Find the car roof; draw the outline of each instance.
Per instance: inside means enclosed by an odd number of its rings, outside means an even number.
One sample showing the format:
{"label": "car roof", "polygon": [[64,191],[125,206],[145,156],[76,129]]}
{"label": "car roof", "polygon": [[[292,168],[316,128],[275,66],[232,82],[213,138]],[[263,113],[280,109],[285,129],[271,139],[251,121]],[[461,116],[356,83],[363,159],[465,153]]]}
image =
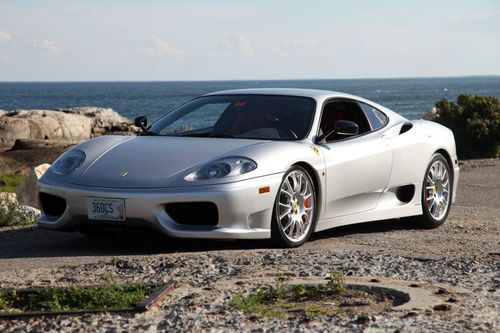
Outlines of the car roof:
{"label": "car roof", "polygon": [[295,96],[308,97],[316,99],[323,99],[335,97],[340,97],[358,99],[363,99],[359,97],[352,95],[339,92],[322,90],[311,89],[289,88],[252,88],[250,89],[240,89],[221,91],[210,93],[204,96],[215,95],[242,94],[257,95],[284,95]]}
{"label": "car roof", "polygon": [[407,119],[395,112],[379,104],[361,97],[340,92],[323,90],[294,88],[254,88],[250,89],[240,89],[221,91],[207,94],[204,96],[219,95],[245,94],[250,95],[275,95],[296,96],[312,98],[319,102],[321,102],[331,98],[345,98],[357,100],[371,105],[377,109],[382,111],[387,114],[392,121],[396,122],[407,121]]}

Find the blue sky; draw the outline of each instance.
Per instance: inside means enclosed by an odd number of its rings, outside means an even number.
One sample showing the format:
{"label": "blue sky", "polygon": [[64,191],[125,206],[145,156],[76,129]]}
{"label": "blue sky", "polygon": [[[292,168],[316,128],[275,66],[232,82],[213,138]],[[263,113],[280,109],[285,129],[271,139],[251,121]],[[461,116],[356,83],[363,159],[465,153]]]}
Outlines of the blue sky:
{"label": "blue sky", "polygon": [[500,0],[443,1],[396,1],[390,0],[310,1],[171,1],[149,0],[144,1],[42,0],[0,0],[0,81],[163,80],[289,79],[304,78],[371,78],[482,75],[500,75]]}

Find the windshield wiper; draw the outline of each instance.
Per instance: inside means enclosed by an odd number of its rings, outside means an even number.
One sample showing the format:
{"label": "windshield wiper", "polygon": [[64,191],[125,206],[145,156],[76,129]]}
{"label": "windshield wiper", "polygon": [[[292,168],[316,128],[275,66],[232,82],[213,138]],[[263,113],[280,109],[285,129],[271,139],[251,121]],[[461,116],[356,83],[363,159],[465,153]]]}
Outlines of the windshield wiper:
{"label": "windshield wiper", "polygon": [[159,134],[155,132],[152,132],[147,130],[145,131],[144,131],[138,134],[140,136],[159,136]]}

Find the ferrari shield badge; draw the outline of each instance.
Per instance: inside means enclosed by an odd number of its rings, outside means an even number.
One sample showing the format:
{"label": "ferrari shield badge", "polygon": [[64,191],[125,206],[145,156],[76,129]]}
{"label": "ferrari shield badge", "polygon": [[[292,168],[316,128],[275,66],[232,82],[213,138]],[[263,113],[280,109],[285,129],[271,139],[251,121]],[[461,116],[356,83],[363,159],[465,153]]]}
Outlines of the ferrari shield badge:
{"label": "ferrari shield badge", "polygon": [[320,151],[318,147],[314,145],[311,146],[311,147],[314,152],[319,156],[320,156]]}

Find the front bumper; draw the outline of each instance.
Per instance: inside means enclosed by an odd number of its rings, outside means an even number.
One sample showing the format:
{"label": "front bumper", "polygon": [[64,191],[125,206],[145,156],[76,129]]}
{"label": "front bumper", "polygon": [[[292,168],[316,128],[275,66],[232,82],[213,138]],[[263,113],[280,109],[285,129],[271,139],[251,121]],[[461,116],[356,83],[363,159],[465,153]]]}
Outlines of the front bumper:
{"label": "front bumper", "polygon": [[[69,230],[74,229],[83,224],[98,224],[118,226],[135,226],[140,225],[153,227],[170,236],[185,238],[248,239],[257,239],[270,238],[270,228],[273,208],[277,192],[282,179],[282,173],[243,181],[218,185],[165,188],[138,189],[134,188],[103,188],[63,183],[50,178],[42,177],[38,183],[38,191],[61,197],[66,200],[66,208],[63,214],[58,217],[42,214],[38,221],[38,225],[43,228],[57,230]],[[164,204],[180,202],[212,202],[217,206],[219,217],[218,224],[214,226],[183,225],[175,222],[167,213]],[[87,198],[117,198],[125,200],[126,221],[103,221],[89,220],[87,216]],[[270,192],[259,194],[259,188],[269,186]]]}

